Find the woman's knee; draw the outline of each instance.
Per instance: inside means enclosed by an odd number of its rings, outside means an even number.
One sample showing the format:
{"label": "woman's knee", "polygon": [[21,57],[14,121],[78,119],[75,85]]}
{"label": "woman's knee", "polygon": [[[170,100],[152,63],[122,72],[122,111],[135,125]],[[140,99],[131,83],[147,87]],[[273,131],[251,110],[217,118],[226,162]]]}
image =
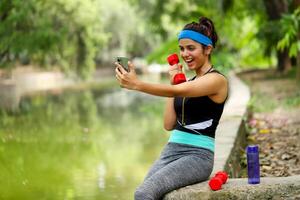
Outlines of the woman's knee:
{"label": "woman's knee", "polygon": [[134,196],[134,200],[154,200],[148,193],[146,190],[144,190],[140,187],[136,189]]}

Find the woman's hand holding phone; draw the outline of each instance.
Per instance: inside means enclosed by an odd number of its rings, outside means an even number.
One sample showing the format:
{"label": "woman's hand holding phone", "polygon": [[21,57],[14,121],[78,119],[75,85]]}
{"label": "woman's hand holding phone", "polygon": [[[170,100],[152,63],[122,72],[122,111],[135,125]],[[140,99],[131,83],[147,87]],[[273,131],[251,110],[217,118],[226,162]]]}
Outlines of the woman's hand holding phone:
{"label": "woman's hand holding phone", "polygon": [[[117,59],[117,62],[115,62],[116,70],[115,68],[116,76],[116,77],[121,87],[126,88],[132,90],[136,90],[138,86],[139,82],[135,71],[134,66],[130,61],[127,61],[127,64],[122,63],[123,65],[120,64]],[[127,69],[125,68],[127,65],[128,67]],[[125,67],[123,66],[125,65]]]}
{"label": "woman's hand holding phone", "polygon": [[128,72],[129,72],[129,68],[128,63],[129,59],[126,57],[118,56],[116,59],[117,62]]}

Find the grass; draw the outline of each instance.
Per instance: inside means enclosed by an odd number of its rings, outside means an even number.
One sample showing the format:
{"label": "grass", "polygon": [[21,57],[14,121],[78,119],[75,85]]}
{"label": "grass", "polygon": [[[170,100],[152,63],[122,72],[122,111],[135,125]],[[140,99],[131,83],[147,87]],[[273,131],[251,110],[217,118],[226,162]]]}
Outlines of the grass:
{"label": "grass", "polygon": [[273,111],[277,106],[278,108],[277,102],[273,99],[271,99],[267,96],[261,93],[257,92],[253,93],[255,94],[252,94],[251,98],[248,104],[248,109],[252,111],[253,112],[268,112]]}
{"label": "grass", "polygon": [[296,81],[295,76],[295,69],[294,69],[284,75],[279,75],[273,70],[260,70],[243,73],[239,76],[247,83],[251,90],[251,98],[248,104],[249,109],[254,112],[272,112],[278,108],[286,110],[292,109],[300,106],[300,83]]}

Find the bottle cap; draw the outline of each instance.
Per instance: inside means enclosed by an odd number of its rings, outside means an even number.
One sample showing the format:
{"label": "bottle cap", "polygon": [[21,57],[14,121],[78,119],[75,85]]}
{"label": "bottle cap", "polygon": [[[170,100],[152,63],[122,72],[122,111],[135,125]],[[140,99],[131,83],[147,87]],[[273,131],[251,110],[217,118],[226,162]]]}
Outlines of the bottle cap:
{"label": "bottle cap", "polygon": [[258,153],[258,145],[248,145],[246,149],[246,152],[249,153]]}

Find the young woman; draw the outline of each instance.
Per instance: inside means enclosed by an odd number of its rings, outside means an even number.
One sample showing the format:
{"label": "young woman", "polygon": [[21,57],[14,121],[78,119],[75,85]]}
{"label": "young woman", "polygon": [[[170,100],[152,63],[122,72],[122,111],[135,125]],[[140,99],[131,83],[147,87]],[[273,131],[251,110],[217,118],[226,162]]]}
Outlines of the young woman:
{"label": "young woman", "polygon": [[[195,71],[195,76],[188,81],[180,84],[159,84],[147,83],[139,80],[135,72],[133,64],[129,62],[129,73],[116,62],[116,76],[121,87],[146,93],[159,96],[168,97],[166,104],[164,118],[164,128],[171,132],[169,140],[162,152],[159,159],[152,166],[143,182],[137,189],[135,193],[135,200],[157,200],[162,199],[165,194],[175,189],[207,180],[213,170],[215,132],[224,107],[228,92],[228,83],[226,78],[214,68],[210,61],[210,57],[214,48],[218,38],[212,20],[201,16],[198,23],[194,22],[187,24],[179,34],[178,39],[180,51],[180,55],[189,69]],[[173,70],[169,70],[171,81],[176,72]],[[182,67],[174,64],[171,69],[179,69]]]}

